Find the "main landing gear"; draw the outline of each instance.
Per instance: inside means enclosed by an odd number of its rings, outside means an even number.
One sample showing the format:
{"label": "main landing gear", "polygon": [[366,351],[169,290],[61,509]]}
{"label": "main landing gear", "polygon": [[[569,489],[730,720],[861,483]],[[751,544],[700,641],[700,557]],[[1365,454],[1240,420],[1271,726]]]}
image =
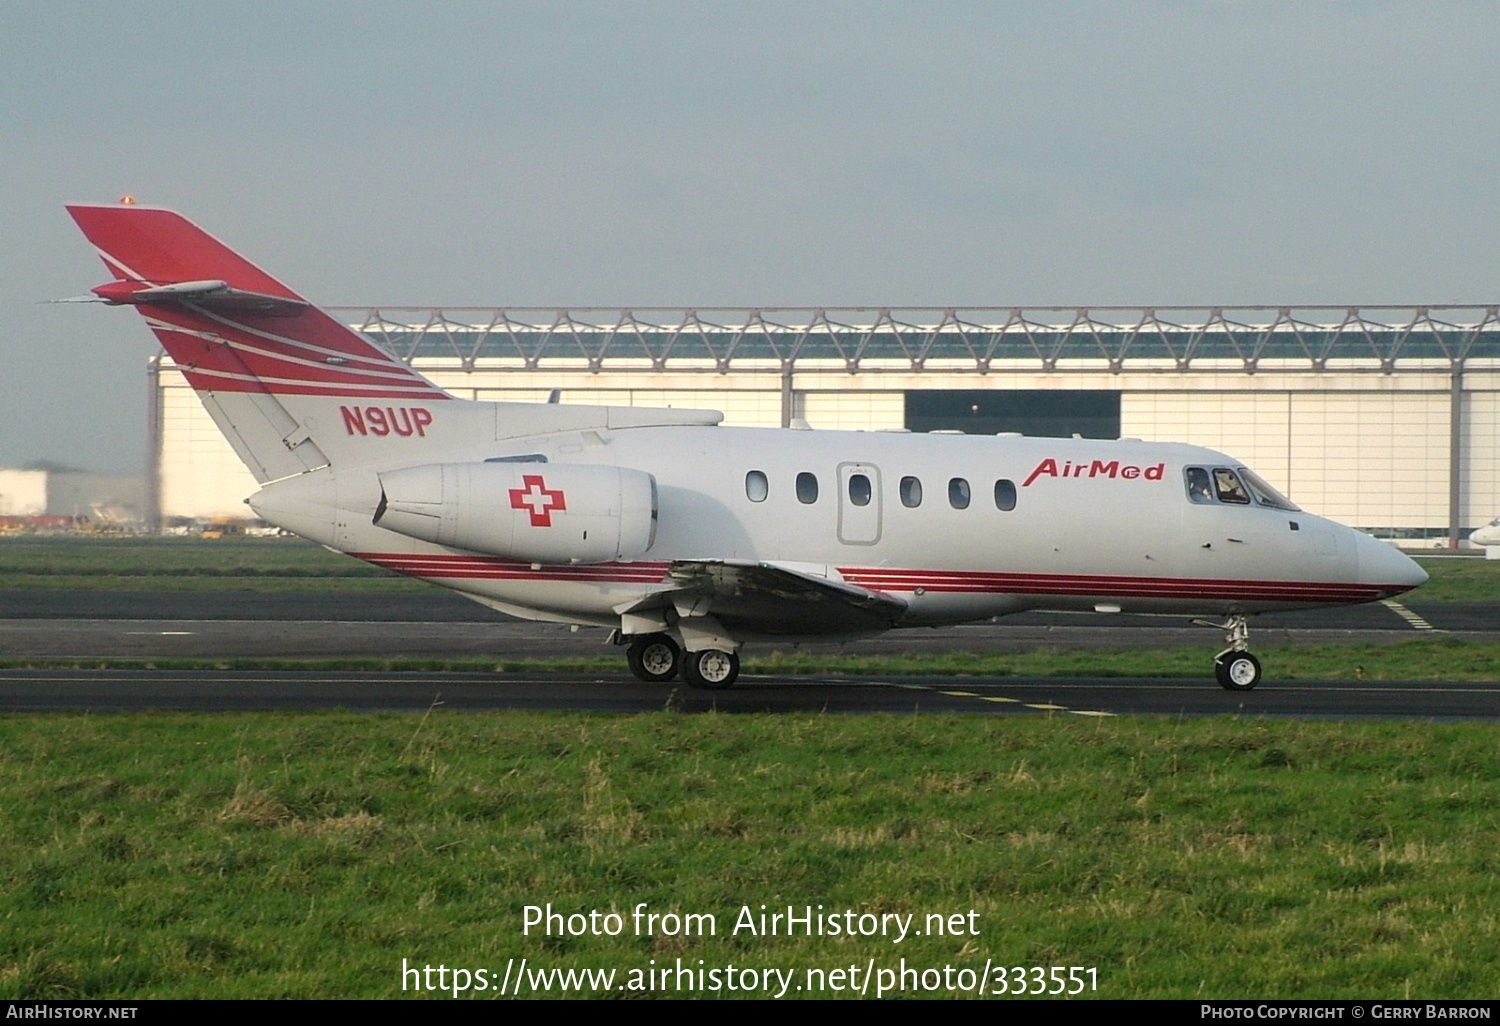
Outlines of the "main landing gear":
{"label": "main landing gear", "polygon": [[632,641],[627,650],[627,661],[632,674],[639,680],[649,683],[668,681],[676,677],[681,666],[681,651],[675,641],[666,634],[640,635]]}
{"label": "main landing gear", "polygon": [[685,654],[682,672],[683,679],[694,688],[718,690],[730,688],[739,674],[739,658],[737,653],[710,649]]}
{"label": "main landing gear", "polygon": [[1223,688],[1234,691],[1249,691],[1256,687],[1262,676],[1262,668],[1258,659],[1248,651],[1248,622],[1244,614],[1234,614],[1223,625],[1203,620],[1193,620],[1195,624],[1219,628],[1225,631],[1225,640],[1229,647],[1215,656],[1214,663],[1216,679]]}
{"label": "main landing gear", "polygon": [[627,661],[632,674],[639,680],[649,683],[665,682],[680,676],[686,683],[695,688],[716,690],[729,688],[738,677],[740,662],[737,653],[711,649],[684,653],[672,637],[663,633],[638,636],[631,641],[627,650]]}

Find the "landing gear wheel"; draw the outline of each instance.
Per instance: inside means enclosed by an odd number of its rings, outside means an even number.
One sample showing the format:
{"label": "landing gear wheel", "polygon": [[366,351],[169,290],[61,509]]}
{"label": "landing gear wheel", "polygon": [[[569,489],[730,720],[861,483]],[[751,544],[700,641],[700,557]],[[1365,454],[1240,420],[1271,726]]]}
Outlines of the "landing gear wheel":
{"label": "landing gear wheel", "polygon": [[627,660],[631,673],[641,682],[656,683],[671,680],[678,675],[681,665],[681,652],[677,644],[667,634],[651,634],[641,636],[632,641],[627,650]]}
{"label": "landing gear wheel", "polygon": [[739,671],[739,658],[736,653],[710,649],[686,654],[683,659],[682,674],[685,681],[692,687],[702,689],[727,689],[735,682]]}
{"label": "landing gear wheel", "polygon": [[1234,691],[1249,691],[1256,687],[1263,675],[1259,660],[1248,651],[1249,638],[1248,619],[1242,612],[1230,615],[1225,623],[1219,624],[1198,618],[1192,621],[1195,625],[1214,627],[1225,632],[1225,642],[1229,647],[1219,653],[1214,660],[1216,679],[1223,688]]}
{"label": "landing gear wheel", "polygon": [[1232,649],[1221,653],[1215,657],[1215,674],[1218,681],[1223,688],[1234,691],[1248,691],[1254,689],[1261,679],[1262,673],[1261,665],[1256,657],[1247,651],[1236,651]]}

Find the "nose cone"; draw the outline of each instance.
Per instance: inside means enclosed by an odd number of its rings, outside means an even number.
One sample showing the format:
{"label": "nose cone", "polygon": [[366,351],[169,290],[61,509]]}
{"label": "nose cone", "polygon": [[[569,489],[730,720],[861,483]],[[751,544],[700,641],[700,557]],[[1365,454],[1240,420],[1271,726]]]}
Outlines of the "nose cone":
{"label": "nose cone", "polygon": [[1380,589],[1384,598],[1398,595],[1416,588],[1428,580],[1428,575],[1418,564],[1391,545],[1361,533],[1357,538],[1358,572],[1358,583],[1374,585]]}

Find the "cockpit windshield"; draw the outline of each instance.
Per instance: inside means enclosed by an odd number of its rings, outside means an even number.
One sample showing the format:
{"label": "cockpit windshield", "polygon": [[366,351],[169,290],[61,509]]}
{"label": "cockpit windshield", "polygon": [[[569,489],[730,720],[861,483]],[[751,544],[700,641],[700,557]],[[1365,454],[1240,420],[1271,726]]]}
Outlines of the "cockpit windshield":
{"label": "cockpit windshield", "polygon": [[1249,505],[1250,497],[1245,488],[1241,483],[1234,471],[1228,468],[1214,468],[1213,475],[1216,494],[1219,501],[1232,504]]}
{"label": "cockpit windshield", "polygon": [[1214,500],[1210,477],[1207,469],[1200,467],[1187,467],[1184,472],[1189,497],[1192,502],[1199,504],[1211,504]]}
{"label": "cockpit windshield", "polygon": [[1252,471],[1244,467],[1191,467],[1184,467],[1184,479],[1189,500],[1196,504],[1225,504],[1247,506],[1253,504],[1293,512],[1301,512],[1297,506]]}
{"label": "cockpit windshield", "polygon": [[1300,508],[1248,468],[1239,467],[1238,471],[1259,504],[1273,508],[1296,512],[1300,512]]}

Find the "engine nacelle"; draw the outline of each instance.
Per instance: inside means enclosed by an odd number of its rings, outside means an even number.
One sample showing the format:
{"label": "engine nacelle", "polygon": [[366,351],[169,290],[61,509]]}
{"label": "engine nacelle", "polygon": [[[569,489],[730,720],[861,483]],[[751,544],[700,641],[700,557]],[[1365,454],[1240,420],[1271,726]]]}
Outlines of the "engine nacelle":
{"label": "engine nacelle", "polygon": [[637,558],[654,543],[657,512],[655,479],[645,472],[609,466],[508,462],[424,465],[381,473],[382,498],[373,520],[378,526],[429,542],[527,562],[556,564],[591,563]]}

